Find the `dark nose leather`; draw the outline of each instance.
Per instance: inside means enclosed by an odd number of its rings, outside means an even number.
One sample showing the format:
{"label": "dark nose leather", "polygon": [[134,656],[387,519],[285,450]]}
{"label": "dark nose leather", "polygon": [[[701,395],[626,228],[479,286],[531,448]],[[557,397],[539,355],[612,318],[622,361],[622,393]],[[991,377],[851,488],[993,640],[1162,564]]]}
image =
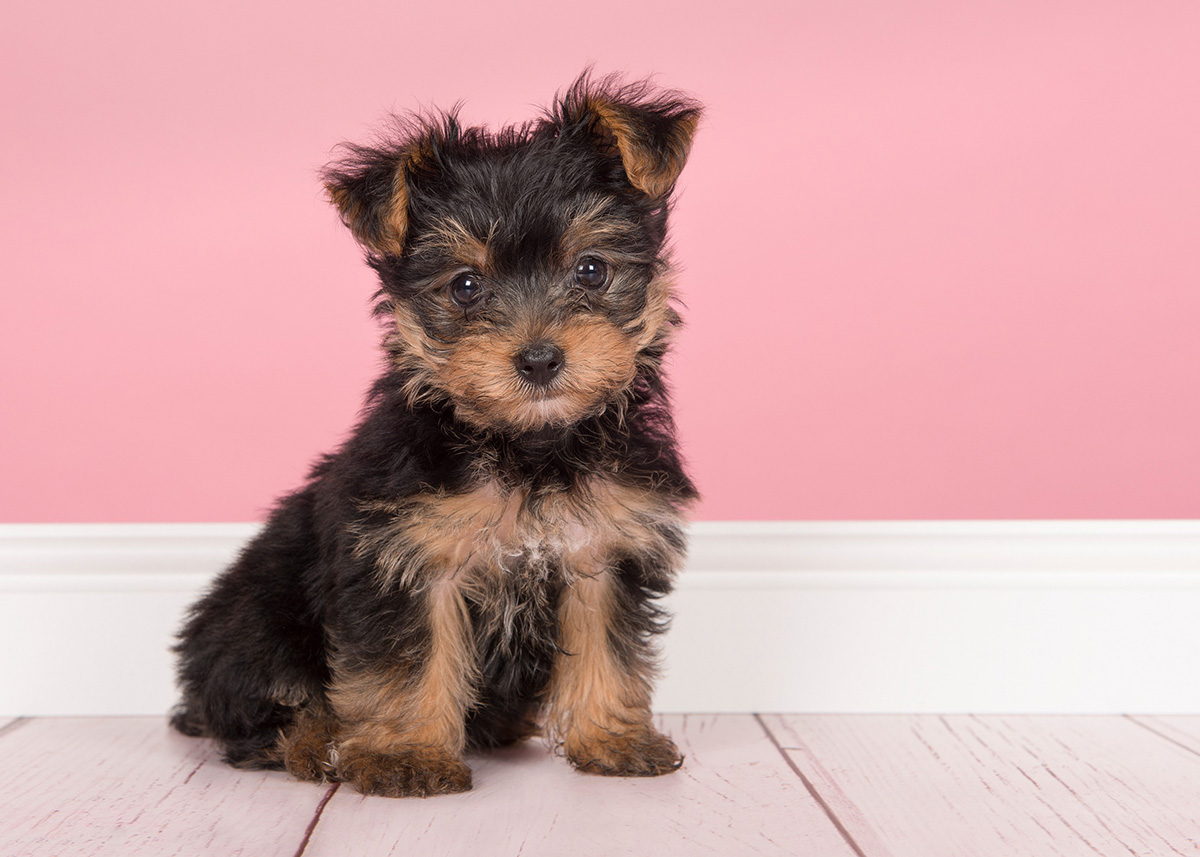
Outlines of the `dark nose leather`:
{"label": "dark nose leather", "polygon": [[563,366],[564,354],[558,347],[550,343],[536,343],[521,350],[514,359],[515,366],[521,376],[534,385],[543,386],[548,385],[558,374]]}

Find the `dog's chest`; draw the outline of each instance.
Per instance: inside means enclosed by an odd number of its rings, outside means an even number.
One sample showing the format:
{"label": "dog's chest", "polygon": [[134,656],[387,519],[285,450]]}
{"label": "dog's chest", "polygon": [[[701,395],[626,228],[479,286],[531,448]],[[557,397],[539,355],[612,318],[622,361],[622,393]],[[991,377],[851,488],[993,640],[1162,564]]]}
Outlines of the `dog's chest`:
{"label": "dog's chest", "polygon": [[589,511],[564,492],[534,498],[521,489],[504,490],[497,482],[489,481],[468,492],[454,495],[431,495],[422,497],[416,502],[409,534],[419,540],[446,571],[499,572],[511,573],[520,570],[542,576],[565,559],[593,552],[598,545],[600,535]]}
{"label": "dog's chest", "polygon": [[520,488],[507,488],[491,478],[459,493],[431,492],[420,494],[390,508],[390,523],[368,537],[374,544],[377,568],[387,580],[417,584],[453,578],[466,585],[491,577],[560,578],[563,583],[604,570],[614,558],[653,550],[680,527],[676,510],[666,498],[650,490],[599,478],[571,489],[533,492]]}

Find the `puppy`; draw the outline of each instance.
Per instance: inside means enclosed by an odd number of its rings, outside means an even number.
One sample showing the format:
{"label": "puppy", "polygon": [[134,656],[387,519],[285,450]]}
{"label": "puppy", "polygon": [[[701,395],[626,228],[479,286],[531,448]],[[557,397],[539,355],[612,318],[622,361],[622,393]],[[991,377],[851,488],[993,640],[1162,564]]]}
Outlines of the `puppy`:
{"label": "puppy", "polygon": [[677,770],[683,760],[674,743],[652,725],[653,639],[667,619],[657,605],[684,558],[683,512],[697,496],[678,455],[661,367],[677,318],[666,245],[669,204],[701,114],[697,103],[679,93],[583,75],[536,121],[495,131],[461,126],[453,114],[398,119],[390,138],[371,146],[352,146],[323,174],[329,196],[380,278],[377,313],[385,322],[386,371],[371,390],[361,423],[341,449],[317,462],[305,486],[279,500],[264,528],[191,611],[176,646],[182,699],[171,721],[183,734],[212,737],[234,767],[283,768],[303,780],[349,782],[363,793],[395,797],[460,792],[472,786],[464,751],[510,744],[540,731],[582,772],[648,777]]}

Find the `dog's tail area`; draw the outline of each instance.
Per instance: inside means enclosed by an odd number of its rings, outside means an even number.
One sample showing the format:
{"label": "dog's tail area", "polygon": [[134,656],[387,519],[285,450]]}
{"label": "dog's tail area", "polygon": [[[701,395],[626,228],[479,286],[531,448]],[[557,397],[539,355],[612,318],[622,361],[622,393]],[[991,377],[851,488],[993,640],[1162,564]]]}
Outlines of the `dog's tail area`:
{"label": "dog's tail area", "polygon": [[189,737],[210,737],[204,720],[197,710],[195,705],[190,706],[185,703],[180,703],[172,709],[169,721],[172,728]]}
{"label": "dog's tail area", "polygon": [[235,707],[223,707],[221,711],[205,710],[205,704],[194,698],[180,703],[172,710],[169,721],[172,728],[187,736],[217,739],[223,753],[223,760],[236,767],[258,769],[279,769],[284,767],[277,746],[284,731],[294,719],[295,710],[288,706],[265,700],[257,705],[239,705]]}
{"label": "dog's tail area", "polygon": [[191,610],[174,649],[179,659],[178,677],[183,700],[172,712],[170,724],[184,735],[213,738],[221,744],[227,762],[238,767],[278,768],[283,766],[278,747],[281,734],[294,720],[296,709],[322,696],[329,678],[320,608],[308,600],[304,583],[305,572],[313,567],[316,552],[309,525],[310,497],[306,490],[285,498],[261,532]]}
{"label": "dog's tail area", "polygon": [[[213,738],[220,745],[225,761],[237,767],[254,768],[282,768],[282,761],[277,748],[282,733],[294,718],[294,709],[273,698],[268,676],[258,664],[243,660],[236,646],[218,647],[210,636],[204,632],[188,637],[194,623],[189,624],[177,649],[180,656],[180,682],[183,688],[182,700],[171,712],[170,725],[185,736]],[[196,606],[198,611],[203,610],[206,601]]]}

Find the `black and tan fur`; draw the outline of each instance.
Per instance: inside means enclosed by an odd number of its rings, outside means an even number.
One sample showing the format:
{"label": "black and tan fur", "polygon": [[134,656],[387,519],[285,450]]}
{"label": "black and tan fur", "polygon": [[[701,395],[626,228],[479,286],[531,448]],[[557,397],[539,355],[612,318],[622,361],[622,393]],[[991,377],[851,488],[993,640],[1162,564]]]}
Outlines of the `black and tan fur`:
{"label": "black and tan fur", "polygon": [[464,751],[509,744],[542,730],[576,768],[603,775],[657,775],[677,769],[682,760],[674,744],[651,725],[652,639],[666,619],[657,605],[684,556],[682,513],[696,494],[680,463],[661,372],[663,357],[677,322],[665,244],[668,206],[700,115],[697,105],[680,94],[583,76],[542,120],[497,132],[461,127],[453,115],[399,121],[392,138],[371,146],[353,146],[325,174],[328,193],[381,279],[378,312],[387,325],[387,370],[373,388],[362,422],[340,450],[317,463],[306,485],[281,499],[264,529],[191,612],[177,647],[183,698],[172,723],[185,734],[213,736],[235,766],[284,768],[301,779],[347,781],[364,793],[399,796],[463,791],[472,785]]}

